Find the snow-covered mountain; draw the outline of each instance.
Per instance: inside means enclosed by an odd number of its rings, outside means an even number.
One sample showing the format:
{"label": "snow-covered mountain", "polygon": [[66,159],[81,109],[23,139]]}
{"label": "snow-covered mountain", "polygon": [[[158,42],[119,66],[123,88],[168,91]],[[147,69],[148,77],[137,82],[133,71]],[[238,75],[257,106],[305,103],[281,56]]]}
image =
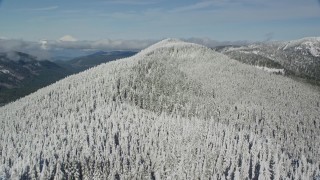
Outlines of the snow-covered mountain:
{"label": "snow-covered mountain", "polygon": [[240,61],[245,63],[275,68],[284,69],[286,73],[313,80],[320,81],[320,37],[312,37],[310,38],[304,38],[302,39],[284,42],[271,42],[254,44],[246,46],[236,46],[238,47],[230,46],[220,47],[216,48],[216,50],[223,53],[232,58]]}
{"label": "snow-covered mountain", "polygon": [[269,73],[229,58],[206,47],[173,39],[168,39],[155,44],[132,57],[104,64],[69,77],[15,102],[0,108],[0,179],[27,179],[31,178],[44,179],[180,179],[309,179],[317,176],[320,172],[320,95],[318,87],[307,85],[279,75]]}
{"label": "snow-covered mountain", "polygon": [[281,49],[286,50],[293,50],[293,51],[302,53],[304,55],[308,55],[316,57],[320,57],[320,37],[313,37],[309,38],[305,38],[297,40],[290,41],[285,43],[284,47]]}

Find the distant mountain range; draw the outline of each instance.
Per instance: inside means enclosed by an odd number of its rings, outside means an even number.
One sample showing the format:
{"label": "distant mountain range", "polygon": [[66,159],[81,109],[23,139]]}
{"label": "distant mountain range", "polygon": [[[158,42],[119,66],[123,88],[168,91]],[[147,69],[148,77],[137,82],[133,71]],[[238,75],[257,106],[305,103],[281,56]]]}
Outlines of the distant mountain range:
{"label": "distant mountain range", "polygon": [[283,69],[287,75],[292,75],[295,77],[299,77],[314,82],[319,83],[320,79],[320,37],[315,37],[311,38],[304,38],[302,39],[284,42],[273,42],[259,43],[243,46],[220,46],[213,49],[241,62],[257,66],[266,66],[264,67]]}
{"label": "distant mountain range", "polygon": [[[99,51],[92,54],[74,58],[67,60],[67,57],[57,58],[53,61],[44,60],[40,61],[35,57],[25,53],[19,52],[10,52],[0,53],[0,106],[24,96],[33,92],[40,88],[48,85],[69,75],[74,74],[103,63],[131,56],[137,53],[132,51],[113,51],[109,52],[103,51]],[[224,54],[231,58],[247,64],[253,65],[266,70],[279,73],[283,73],[288,76],[311,83],[320,85],[320,38],[314,37],[284,42],[272,42],[256,43],[248,45],[234,45],[220,46],[213,48],[216,51]]]}
{"label": "distant mountain range", "polygon": [[55,61],[55,62],[63,67],[71,68],[74,71],[79,72],[81,71],[100,64],[119,59],[132,56],[132,55],[136,54],[136,52],[130,51],[113,51],[109,52],[103,51],[99,51],[92,54],[85,56],[77,57],[67,61]]}
{"label": "distant mountain range", "polygon": [[12,52],[0,53],[0,106],[24,96],[33,92],[38,89],[53,83],[67,76],[87,69],[94,66],[110,61],[131,56],[135,54],[135,52],[127,51],[120,51],[108,52],[100,51],[90,55],[76,58],[66,61],[56,61],[42,60],[40,61],[35,57],[25,53],[19,52]]}
{"label": "distant mountain range", "polygon": [[40,88],[52,83],[70,74],[69,70],[62,67],[53,62],[46,60],[38,61],[36,57],[20,52],[12,52],[8,53],[1,53],[0,56],[0,105],[2,105],[18,98],[22,97],[35,91]]}

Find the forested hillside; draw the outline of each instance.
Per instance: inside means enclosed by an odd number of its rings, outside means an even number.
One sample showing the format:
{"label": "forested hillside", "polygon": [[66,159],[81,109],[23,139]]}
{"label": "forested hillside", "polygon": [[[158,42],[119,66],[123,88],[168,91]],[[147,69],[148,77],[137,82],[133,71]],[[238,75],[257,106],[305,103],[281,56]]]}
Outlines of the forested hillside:
{"label": "forested hillside", "polygon": [[64,68],[53,62],[46,60],[39,61],[37,58],[28,54],[20,52],[8,52],[4,53],[0,53],[0,107],[10,102],[29,94],[34,92],[38,89],[57,81],[69,75],[72,71],[69,69]]}
{"label": "forested hillside", "polygon": [[244,63],[253,65],[279,69],[283,69],[286,75],[296,78],[301,78],[311,83],[320,85],[320,37],[310,37],[296,40],[288,41],[271,42],[257,43],[249,45],[241,46],[227,46],[217,47],[213,49],[224,54],[231,58],[232,58]]}
{"label": "forested hillside", "polygon": [[237,61],[203,46],[168,38],[144,50],[132,57],[107,63],[66,78],[33,94],[0,108],[0,179],[157,179],[311,179],[320,174],[320,91],[318,87],[298,82],[280,75],[272,74]]}

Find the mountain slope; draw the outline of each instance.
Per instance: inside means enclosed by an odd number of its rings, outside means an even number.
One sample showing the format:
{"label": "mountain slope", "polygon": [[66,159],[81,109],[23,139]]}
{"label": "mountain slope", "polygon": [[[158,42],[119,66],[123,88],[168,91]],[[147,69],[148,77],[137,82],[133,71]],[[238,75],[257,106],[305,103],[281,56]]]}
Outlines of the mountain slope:
{"label": "mountain slope", "polygon": [[55,178],[140,179],[223,179],[267,179],[294,178],[309,179],[319,174],[320,156],[320,121],[319,88],[299,83],[282,76],[271,74],[238,62],[205,47],[168,38],[142,51],[133,57],[107,63],[67,78],[26,97],[0,108],[0,149],[0,177],[9,178],[41,178],[46,179]]}
{"label": "mountain slope", "polygon": [[46,60],[39,61],[34,57],[28,54],[20,52],[9,52],[7,53],[1,53],[0,56],[0,105],[5,104],[18,98],[22,97],[35,91],[64,77],[71,73],[67,70],[54,63]]}
{"label": "mountain slope", "polygon": [[215,48],[216,50],[225,54],[232,58],[248,64],[263,66],[280,69],[284,69],[288,75],[292,75],[303,78],[308,80],[312,80],[320,82],[320,37],[314,37],[312,38],[306,38],[285,42],[274,42],[260,43],[247,46],[234,47],[230,46],[222,47]]}

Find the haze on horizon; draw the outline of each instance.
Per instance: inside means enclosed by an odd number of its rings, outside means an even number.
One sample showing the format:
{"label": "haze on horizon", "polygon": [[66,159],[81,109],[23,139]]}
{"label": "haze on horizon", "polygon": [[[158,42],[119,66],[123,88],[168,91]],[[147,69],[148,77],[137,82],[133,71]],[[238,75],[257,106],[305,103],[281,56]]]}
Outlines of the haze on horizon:
{"label": "haze on horizon", "polygon": [[89,1],[83,0],[76,0],[65,1],[61,0],[51,1],[32,0],[26,1],[10,0],[0,0],[0,37],[11,39],[22,39],[32,41],[38,41],[42,39],[56,40],[66,36],[70,41],[81,40],[122,39],[162,39],[167,37],[186,38],[207,38],[222,41],[232,41],[245,40],[254,41],[277,40],[288,40],[311,36],[319,36],[320,28],[320,8],[318,0],[285,0],[281,1],[275,0],[193,0],[180,1],[176,0],[96,0]]}

